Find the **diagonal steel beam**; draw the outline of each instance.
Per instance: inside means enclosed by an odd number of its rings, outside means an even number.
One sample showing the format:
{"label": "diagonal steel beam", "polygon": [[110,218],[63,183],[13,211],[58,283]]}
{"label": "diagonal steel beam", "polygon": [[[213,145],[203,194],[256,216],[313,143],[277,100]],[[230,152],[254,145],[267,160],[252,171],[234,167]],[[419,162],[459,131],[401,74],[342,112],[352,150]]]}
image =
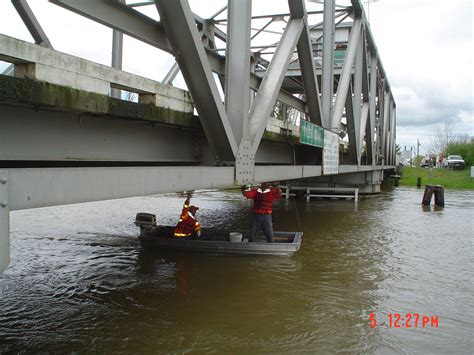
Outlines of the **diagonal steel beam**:
{"label": "diagonal steel beam", "polygon": [[162,83],[168,85],[172,85],[172,83],[176,77],[179,72],[179,66],[177,62],[174,62],[173,66],[170,69],[163,80]]}
{"label": "diagonal steel beam", "polygon": [[172,49],[165,32],[160,23],[123,4],[109,0],[82,1],[72,0],[48,0],[52,3],[65,8],[104,25],[112,28],[160,49],[172,54]]}
{"label": "diagonal steel beam", "polygon": [[360,36],[360,41],[356,59],[354,79],[357,90],[355,90],[355,96],[354,101],[358,106],[358,119],[356,120],[357,132],[357,158],[358,164],[360,166],[363,147],[364,136],[367,129],[368,114],[369,106],[368,72],[367,67],[367,57],[365,37],[364,32]]}
{"label": "diagonal steel beam", "polygon": [[364,64],[363,59],[364,52],[363,49],[363,35],[361,34],[357,42],[357,46],[354,63],[354,75],[353,73],[354,81],[354,96],[353,100],[354,106],[354,117],[355,139],[355,144],[357,155],[357,164],[360,165],[360,160],[362,148],[362,144],[361,133],[364,128],[365,131],[365,125],[363,128],[362,116],[361,112],[362,104],[362,98],[363,64]]}
{"label": "diagonal steel beam", "polygon": [[49,48],[53,48],[47,36],[35,16],[33,12],[29,6],[26,0],[11,0],[11,1],[17,12],[26,26],[31,35],[35,41],[35,43]]}
{"label": "diagonal steel beam", "polygon": [[345,103],[352,72],[354,61],[358,46],[361,29],[361,20],[358,16],[353,23],[345,58],[337,90],[335,102],[331,119],[331,128],[339,128]]}
{"label": "diagonal steel beam", "polygon": [[298,57],[302,74],[304,88],[307,106],[309,113],[312,122],[322,126],[321,111],[321,102],[313,56],[311,40],[308,28],[306,11],[304,3],[304,0],[289,0],[288,3],[292,19],[302,19],[304,24],[300,37],[297,44]]}
{"label": "diagonal steel beam", "polygon": [[274,56],[263,79],[249,113],[250,119],[250,139],[252,143],[252,150],[254,154],[256,153],[271,111],[275,102],[296,44],[300,36],[304,26],[304,21],[301,19],[290,19],[287,25],[280,41],[278,45]]}
{"label": "diagonal steel beam", "polygon": [[391,100],[391,96],[389,91],[384,91],[384,99],[383,97],[384,102],[383,107],[384,105],[381,132],[381,153],[384,159],[384,165],[386,165],[387,161],[387,148],[386,150],[387,145],[388,137],[390,114]]}
{"label": "diagonal steel beam", "polygon": [[[129,7],[110,0],[79,1],[75,0],[49,0],[50,2],[86,17],[92,20],[124,33],[132,37],[162,50],[173,55],[173,50],[169,42],[165,32],[161,24],[154,20]],[[213,71],[219,74],[225,74],[225,59],[217,53],[211,50],[206,49],[207,57]],[[278,95],[278,100],[287,104],[301,111],[305,112],[305,102],[293,96],[287,92],[281,90]],[[251,73],[250,82],[251,89],[258,90],[262,80],[255,73]]]}
{"label": "diagonal steel beam", "polygon": [[192,97],[199,115],[201,124],[215,156],[222,161],[233,161],[237,151],[237,145],[216,85],[209,62],[198,32],[190,7],[186,0],[161,0],[155,3],[160,15],[161,22],[167,34],[174,51],[175,56]]}
{"label": "diagonal steel beam", "polygon": [[366,139],[367,153],[369,160],[369,164],[375,164],[374,134],[375,124],[376,107],[377,85],[377,57],[371,51],[370,71],[369,104],[369,117],[367,125],[366,134]]}
{"label": "diagonal steel beam", "polygon": [[345,111],[347,130],[349,144],[348,149],[349,147],[349,157],[350,163],[354,164],[358,164],[357,155],[357,128],[355,122],[354,104],[353,95],[353,89],[352,84],[353,83],[349,82],[348,91],[345,96]]}

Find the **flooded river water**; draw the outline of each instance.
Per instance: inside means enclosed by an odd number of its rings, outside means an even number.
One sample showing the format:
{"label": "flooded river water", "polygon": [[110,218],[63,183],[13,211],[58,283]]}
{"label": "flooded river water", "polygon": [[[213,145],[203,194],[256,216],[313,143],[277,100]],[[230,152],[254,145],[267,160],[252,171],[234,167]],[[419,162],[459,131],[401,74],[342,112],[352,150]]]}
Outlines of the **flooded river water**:
{"label": "flooded river water", "polygon": [[[398,188],[361,201],[356,205],[351,201],[278,201],[273,212],[275,230],[302,230],[304,234],[301,251],[291,257],[257,257],[150,251],[142,249],[135,238],[139,230],[132,224],[136,211],[155,213],[160,224],[175,224],[184,198],[175,194],[11,212],[11,236],[12,258],[10,266],[0,278],[0,352],[45,352],[208,353],[441,353],[472,354],[474,325],[474,276],[473,261],[474,192],[446,190],[446,208],[421,208],[422,190]],[[246,228],[250,220],[250,204],[237,192],[197,192],[192,202],[200,207],[198,216],[204,227]],[[428,317],[429,321],[422,327],[422,317]],[[416,313],[421,317],[415,325]]]}

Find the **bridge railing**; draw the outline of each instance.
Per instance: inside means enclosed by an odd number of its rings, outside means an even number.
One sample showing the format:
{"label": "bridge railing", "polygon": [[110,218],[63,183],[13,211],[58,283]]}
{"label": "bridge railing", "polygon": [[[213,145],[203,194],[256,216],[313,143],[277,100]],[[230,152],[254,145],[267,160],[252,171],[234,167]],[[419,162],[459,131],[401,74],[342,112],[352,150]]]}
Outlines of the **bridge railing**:
{"label": "bridge railing", "polygon": [[14,77],[25,77],[72,88],[104,95],[109,95],[112,88],[121,89],[138,94],[138,102],[147,103],[181,112],[193,112],[194,107],[189,92],[169,85],[165,85],[156,81],[67,54],[1,34],[0,35],[0,60],[12,63],[14,67]]}

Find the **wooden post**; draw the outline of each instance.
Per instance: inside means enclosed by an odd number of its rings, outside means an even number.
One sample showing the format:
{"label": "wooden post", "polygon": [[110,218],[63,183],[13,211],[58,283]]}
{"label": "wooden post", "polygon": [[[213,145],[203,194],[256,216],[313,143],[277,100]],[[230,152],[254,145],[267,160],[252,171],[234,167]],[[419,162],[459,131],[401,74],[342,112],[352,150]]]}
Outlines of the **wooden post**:
{"label": "wooden post", "polygon": [[422,205],[430,205],[434,189],[434,186],[432,185],[426,185],[425,188],[424,194],[423,196]]}
{"label": "wooden post", "polygon": [[444,187],[440,185],[437,185],[435,186],[434,187],[435,205],[438,206],[443,206],[445,205],[444,196]]}
{"label": "wooden post", "polygon": [[418,177],[417,180],[417,186],[416,184],[417,188],[421,188],[421,179],[422,181],[421,177]]}

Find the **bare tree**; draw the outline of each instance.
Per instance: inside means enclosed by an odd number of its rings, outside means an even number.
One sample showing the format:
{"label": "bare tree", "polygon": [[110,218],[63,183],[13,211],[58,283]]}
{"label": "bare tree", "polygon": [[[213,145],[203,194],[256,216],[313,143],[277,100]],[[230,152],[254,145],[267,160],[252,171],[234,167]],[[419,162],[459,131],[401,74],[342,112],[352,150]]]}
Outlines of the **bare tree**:
{"label": "bare tree", "polygon": [[444,129],[440,128],[437,129],[433,137],[426,146],[427,152],[431,154],[438,154],[444,152],[449,144],[456,142],[458,138],[454,131],[455,125],[446,121],[444,127]]}

